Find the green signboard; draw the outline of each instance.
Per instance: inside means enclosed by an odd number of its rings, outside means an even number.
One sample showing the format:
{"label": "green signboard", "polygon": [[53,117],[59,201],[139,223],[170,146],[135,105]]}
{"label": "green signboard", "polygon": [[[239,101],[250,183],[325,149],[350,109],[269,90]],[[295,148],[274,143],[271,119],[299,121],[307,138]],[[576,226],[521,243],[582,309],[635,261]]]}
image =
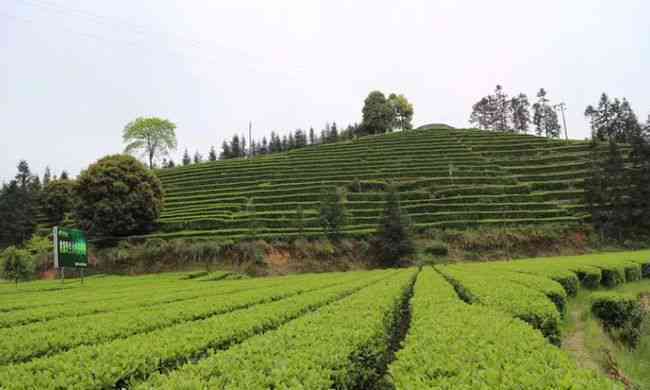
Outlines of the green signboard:
{"label": "green signboard", "polygon": [[54,262],[56,268],[69,267],[77,267],[86,268],[88,264],[87,241],[84,232],[80,230],[54,227],[53,231],[54,243]]}

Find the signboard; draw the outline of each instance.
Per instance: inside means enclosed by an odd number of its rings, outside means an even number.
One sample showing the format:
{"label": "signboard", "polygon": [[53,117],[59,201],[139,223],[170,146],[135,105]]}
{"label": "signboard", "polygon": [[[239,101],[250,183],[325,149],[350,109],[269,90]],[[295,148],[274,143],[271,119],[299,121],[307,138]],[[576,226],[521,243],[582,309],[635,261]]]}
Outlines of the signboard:
{"label": "signboard", "polygon": [[86,268],[88,264],[87,242],[84,232],[80,230],[55,227],[53,228],[54,248],[54,264],[56,268],[73,267]]}

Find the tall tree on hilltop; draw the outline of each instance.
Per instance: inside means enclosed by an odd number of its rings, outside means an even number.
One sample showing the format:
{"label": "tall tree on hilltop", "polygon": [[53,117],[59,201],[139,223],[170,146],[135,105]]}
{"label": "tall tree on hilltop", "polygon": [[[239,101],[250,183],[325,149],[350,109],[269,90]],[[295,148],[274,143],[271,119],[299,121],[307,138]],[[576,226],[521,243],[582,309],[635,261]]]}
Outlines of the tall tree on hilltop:
{"label": "tall tree on hilltop", "polygon": [[202,156],[199,152],[198,150],[197,150],[194,155],[193,159],[193,163],[196,164],[198,164],[202,162],[203,161],[203,157]]}
{"label": "tall tree on hilltop", "polygon": [[67,171],[63,169],[60,175],[59,180],[69,180],[69,175]]}
{"label": "tall tree on hilltop", "polygon": [[328,142],[332,143],[338,141],[339,135],[338,129],[336,123],[337,122],[333,122],[330,128],[328,136]]}
{"label": "tall tree on hilltop", "polygon": [[309,143],[310,145],[314,145],[315,144],[317,140],[316,139],[315,131],[314,131],[313,127],[310,127],[309,134]]}
{"label": "tall tree on hilltop", "polygon": [[388,100],[393,110],[394,114],[394,119],[391,127],[403,130],[408,130],[412,129],[412,123],[411,123],[414,113],[413,105],[402,94],[398,95],[392,92],[389,96]]}
{"label": "tall tree on hilltop", "polygon": [[590,121],[593,136],[602,141],[609,140],[613,140],[620,143],[630,142],[634,137],[641,134],[641,126],[636,115],[627,100],[623,97],[622,101],[617,98],[611,101],[607,94],[603,93],[597,107],[590,105],[585,109],[585,115]]}
{"label": "tall tree on hilltop", "polygon": [[175,150],[177,145],[175,130],[175,124],[165,119],[158,118],[154,117],[150,118],[144,118],[140,117],[126,125],[123,131],[123,142],[127,143],[125,150],[126,153],[134,153],[138,152],[144,154],[148,160],[149,168],[153,168],[155,159],[169,154],[169,151]]}
{"label": "tall tree on hilltop", "polygon": [[364,101],[364,106],[362,110],[362,125],[366,133],[371,134],[379,134],[391,131],[394,123],[395,113],[393,108],[382,92],[378,91],[372,91]]}
{"label": "tall tree on hilltop", "polygon": [[560,136],[560,126],[557,113],[550,104],[547,97],[547,93],[542,87],[537,94],[538,101],[533,106],[533,122],[535,126],[535,131],[538,136],[545,136],[549,138],[556,138]]}
{"label": "tall tree on hilltop", "polygon": [[44,189],[52,180],[52,175],[51,170],[49,166],[46,166],[44,173],[42,183]]}
{"label": "tall tree on hilltop", "polygon": [[469,122],[474,125],[480,129],[487,130],[492,130],[494,121],[495,111],[493,100],[491,96],[487,96],[482,98],[472,106],[472,111]]}
{"label": "tall tree on hilltop", "polygon": [[509,103],[510,114],[512,121],[513,128],[515,132],[526,133],[528,132],[529,126],[531,121],[529,108],[530,104],[526,95],[521,92],[518,96],[512,97]]}
{"label": "tall tree on hilltop", "polygon": [[191,163],[191,158],[187,149],[185,149],[182,159],[182,165],[185,166],[190,165]]}
{"label": "tall tree on hilltop", "polygon": [[294,136],[295,142],[295,147],[297,148],[301,148],[307,146],[307,136],[303,130],[299,129],[297,129]]}
{"label": "tall tree on hilltop", "polygon": [[495,112],[494,121],[495,130],[500,131],[510,131],[511,129],[509,118],[510,116],[509,102],[508,95],[504,91],[502,85],[497,85],[495,89],[494,100],[494,106]]}
{"label": "tall tree on hilltop", "polygon": [[19,245],[30,238],[36,230],[36,217],[38,204],[41,198],[41,192],[40,179],[37,180],[37,176],[32,175],[28,163],[22,159],[18,165],[18,172],[15,177],[9,184],[4,184],[0,192],[0,245]]}
{"label": "tall tree on hilltop", "polygon": [[222,146],[222,150],[220,154],[220,159],[223,160],[232,158],[232,153],[230,145],[227,141],[223,141]]}
{"label": "tall tree on hilltop", "polygon": [[269,149],[268,151],[269,145],[266,137],[265,135],[262,139],[262,141],[260,147],[260,154],[264,155],[269,153]]}
{"label": "tall tree on hilltop", "polygon": [[211,161],[216,161],[217,159],[217,154],[214,146],[211,146],[208,156],[208,160]]}

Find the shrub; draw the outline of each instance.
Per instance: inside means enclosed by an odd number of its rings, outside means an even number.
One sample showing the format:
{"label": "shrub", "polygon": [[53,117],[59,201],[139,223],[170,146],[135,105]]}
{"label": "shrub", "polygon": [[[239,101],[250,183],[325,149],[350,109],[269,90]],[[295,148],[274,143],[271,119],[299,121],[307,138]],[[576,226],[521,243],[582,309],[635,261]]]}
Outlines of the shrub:
{"label": "shrub", "polygon": [[614,336],[627,345],[634,347],[638,344],[641,336],[641,327],[644,317],[643,309],[639,300],[636,296],[609,292],[594,293],[591,299],[591,309],[595,316],[603,322],[603,326]]}
{"label": "shrub", "polygon": [[94,234],[120,236],[149,232],[153,229],[154,223],[159,216],[162,205],[163,195],[159,179],[141,163],[131,156],[121,155],[113,155],[102,158],[80,174],[75,192],[78,198],[78,204],[76,208],[77,216],[82,227]]}
{"label": "shrub", "polygon": [[33,275],[34,269],[34,263],[33,258],[27,250],[19,249],[13,246],[10,246],[3,251],[0,257],[2,261],[2,267],[0,271],[2,272],[2,278],[9,280],[14,280],[17,285],[19,281],[28,279]]}
{"label": "shrub", "polygon": [[439,241],[434,241],[429,244],[428,244],[424,250],[424,253],[435,257],[444,257],[448,255],[448,247],[446,243]]}

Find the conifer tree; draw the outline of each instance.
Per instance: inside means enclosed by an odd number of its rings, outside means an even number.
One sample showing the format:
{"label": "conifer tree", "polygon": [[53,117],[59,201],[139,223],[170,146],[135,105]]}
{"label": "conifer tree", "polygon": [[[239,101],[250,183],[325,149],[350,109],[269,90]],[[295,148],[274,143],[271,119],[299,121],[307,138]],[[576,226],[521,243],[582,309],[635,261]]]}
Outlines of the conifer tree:
{"label": "conifer tree", "polygon": [[561,128],[559,122],[557,113],[550,104],[545,89],[541,88],[537,94],[538,100],[533,106],[533,122],[535,126],[535,131],[538,136],[545,136],[549,138],[555,138],[559,137]]}
{"label": "conifer tree", "polygon": [[232,158],[232,153],[230,145],[227,141],[223,141],[222,146],[222,150],[220,155],[220,159],[223,160]]}
{"label": "conifer tree", "polygon": [[202,162],[203,161],[203,157],[202,156],[199,152],[198,150],[197,150],[194,155],[193,159],[193,163],[196,164],[198,164]]}
{"label": "conifer tree", "polygon": [[185,149],[182,159],[182,162],[183,166],[186,166],[191,164],[191,158],[189,154],[187,149]]}
{"label": "conifer tree", "polygon": [[208,156],[208,160],[211,161],[215,161],[217,160],[217,156],[216,151],[214,146],[211,146]]}
{"label": "conifer tree", "polygon": [[377,264],[384,267],[388,267],[398,265],[400,261],[415,253],[415,246],[412,238],[411,223],[408,215],[403,213],[400,206],[398,191],[392,183],[387,189],[384,210],[377,229],[377,233],[372,242],[372,251],[375,257]]}
{"label": "conifer tree", "polygon": [[52,174],[49,166],[46,166],[45,171],[43,177],[42,183],[43,187],[46,187],[52,180]]}
{"label": "conifer tree", "polygon": [[317,142],[316,136],[313,127],[310,127],[309,134],[309,144],[312,145],[316,144]]}

